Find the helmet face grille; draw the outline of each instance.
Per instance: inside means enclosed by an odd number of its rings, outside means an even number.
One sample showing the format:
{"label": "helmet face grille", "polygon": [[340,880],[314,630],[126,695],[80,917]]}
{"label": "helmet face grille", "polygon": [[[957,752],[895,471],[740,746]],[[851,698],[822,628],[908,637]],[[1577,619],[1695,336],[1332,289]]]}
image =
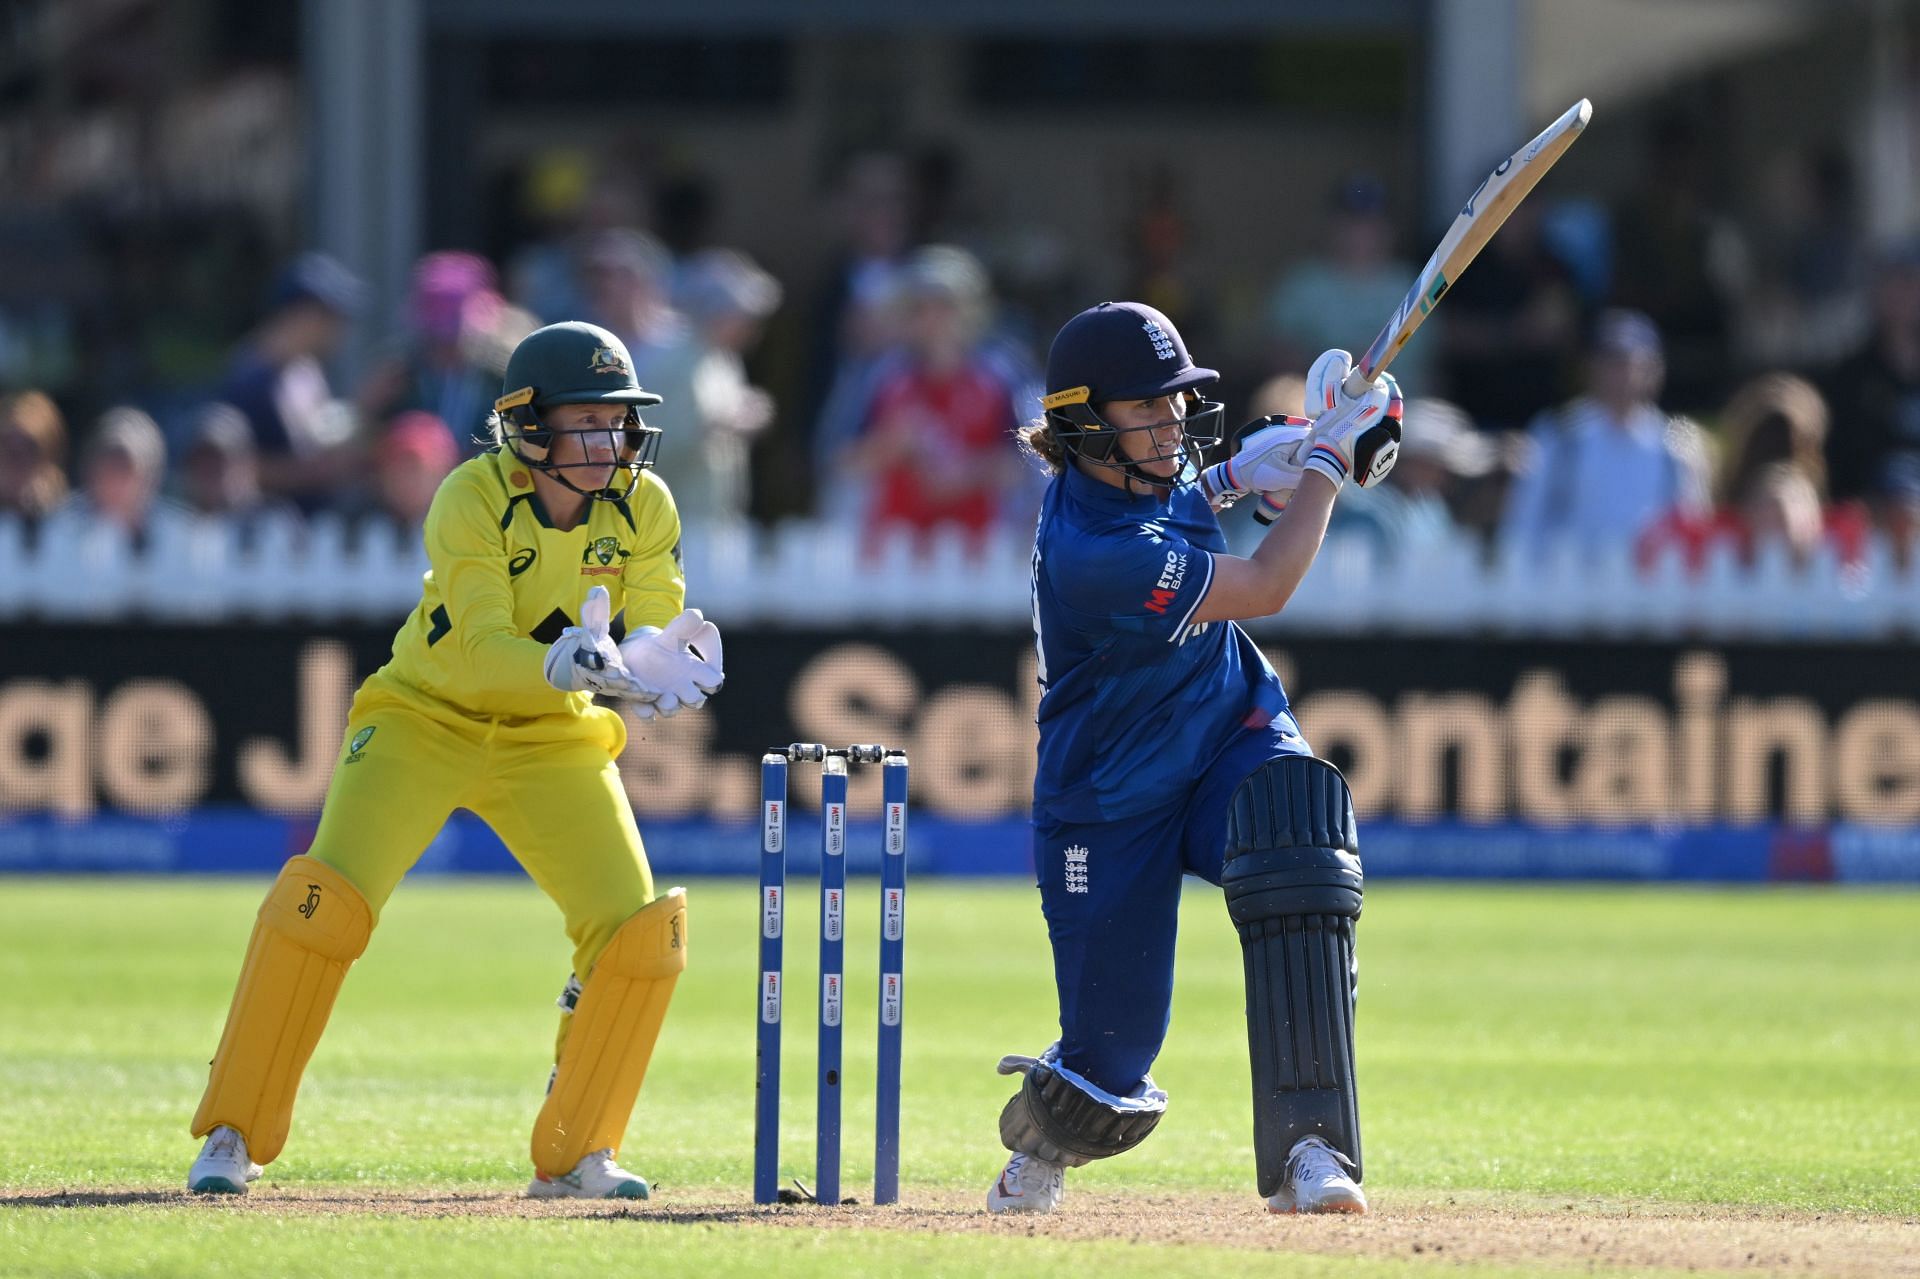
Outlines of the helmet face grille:
{"label": "helmet face grille", "polygon": [[[621,424],[612,427],[555,429],[542,423],[530,401],[502,413],[503,439],[519,461],[535,470],[544,472],[570,490],[598,500],[626,501],[638,485],[640,472],[654,466],[662,428],[646,425],[630,405]],[[557,435],[587,436],[602,435],[613,439],[615,456],[612,462],[598,462],[586,459],[573,462],[556,462],[550,457]],[[599,472],[611,466],[614,472],[607,486],[597,489],[584,488],[574,483],[567,473],[588,470]],[[527,448],[540,450],[542,456],[528,456]]]}
{"label": "helmet face grille", "polygon": [[1091,403],[1072,403],[1048,409],[1046,415],[1054,435],[1068,452],[1090,465],[1119,470],[1143,482],[1164,486],[1178,483],[1186,468],[1184,464],[1172,477],[1153,476],[1142,469],[1145,464],[1175,460],[1196,462],[1203,451],[1220,443],[1224,405],[1202,398],[1197,391],[1181,392],[1188,411],[1181,420],[1182,434],[1171,450],[1156,448],[1136,458],[1122,445],[1121,437],[1154,432],[1172,421],[1119,429],[1105,419]]}

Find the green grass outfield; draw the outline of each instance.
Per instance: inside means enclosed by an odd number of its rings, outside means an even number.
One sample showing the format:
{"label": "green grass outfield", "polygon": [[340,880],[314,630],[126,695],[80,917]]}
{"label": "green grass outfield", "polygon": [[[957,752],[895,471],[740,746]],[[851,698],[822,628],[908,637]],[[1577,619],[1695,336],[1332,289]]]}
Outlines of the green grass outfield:
{"label": "green grass outfield", "polygon": [[[683,1274],[1018,1274],[1043,1266],[1184,1276],[1273,1268],[1275,1258],[1236,1234],[1220,1247],[1147,1229],[1140,1242],[980,1229],[965,1216],[1002,1160],[995,1119],[1011,1085],[992,1071],[1002,1053],[1039,1051],[1055,1034],[1049,956],[1033,888],[1009,883],[915,882],[909,894],[903,1178],[906,1201],[933,1214],[900,1231],[871,1210],[831,1229],[791,1224],[812,1208],[736,1212],[750,1197],[757,907],[751,881],[699,882],[690,887],[691,966],[677,994],[622,1160],[657,1183],[656,1200],[625,1216],[460,1216],[464,1196],[502,1208],[527,1179],[526,1139],[545,1081],[568,950],[554,907],[522,880],[405,883],[348,984],[308,1073],[288,1148],[246,1206],[177,1199],[197,1144],[186,1135],[264,880],[0,880],[0,1274],[520,1275],[638,1269]],[[1904,1229],[1920,1217],[1920,893],[1893,891],[1451,887],[1383,884],[1370,888],[1361,934],[1360,1079],[1373,1216],[1340,1224],[1355,1247],[1304,1233],[1286,1274],[1533,1274],[1560,1261],[1395,1254],[1359,1234],[1450,1203],[1810,1223],[1834,1217]],[[1239,949],[1216,892],[1189,881],[1173,1028],[1155,1074],[1172,1099],[1155,1137],[1127,1157],[1070,1174],[1068,1205],[1213,1204],[1265,1230],[1254,1195]],[[856,880],[850,894],[845,1193],[870,1194],[876,885]],[[790,914],[784,1171],[812,1182],[815,896],[797,879]],[[253,1209],[286,1192],[312,1192],[318,1207],[273,1214]],[[322,1210],[351,1191],[372,1195],[370,1210]]]}

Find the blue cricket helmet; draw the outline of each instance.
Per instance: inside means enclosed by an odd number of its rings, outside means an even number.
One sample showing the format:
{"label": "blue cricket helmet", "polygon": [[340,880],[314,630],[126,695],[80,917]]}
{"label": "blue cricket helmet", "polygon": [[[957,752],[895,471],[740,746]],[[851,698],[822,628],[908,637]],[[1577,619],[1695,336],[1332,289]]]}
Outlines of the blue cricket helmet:
{"label": "blue cricket helmet", "polygon": [[1222,406],[1201,396],[1199,388],[1219,381],[1217,370],[1195,366],[1176,327],[1161,311],[1139,302],[1105,302],[1078,313],[1057,334],[1049,350],[1043,407],[1054,436],[1068,450],[1091,464],[1116,467],[1145,482],[1164,485],[1167,481],[1141,471],[1136,462],[1166,460],[1169,455],[1114,460],[1119,432],[1098,412],[1098,404],[1182,395],[1188,410],[1181,450],[1190,453],[1217,443]]}

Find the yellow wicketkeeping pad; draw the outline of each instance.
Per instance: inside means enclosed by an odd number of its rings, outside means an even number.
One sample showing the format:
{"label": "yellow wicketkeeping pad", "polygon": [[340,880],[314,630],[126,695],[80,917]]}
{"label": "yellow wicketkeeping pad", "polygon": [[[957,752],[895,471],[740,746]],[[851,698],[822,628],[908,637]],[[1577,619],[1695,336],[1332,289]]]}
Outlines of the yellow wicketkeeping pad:
{"label": "yellow wicketkeeping pad", "polygon": [[261,906],[205,1093],[193,1120],[192,1134],[199,1138],[221,1124],[233,1127],[245,1137],[252,1158],[263,1165],[273,1160],[284,1146],[300,1078],[326,1024],[348,967],[365,949],[374,924],[374,912],[359,891],[334,869],[310,857],[300,855],[289,860]]}
{"label": "yellow wicketkeeping pad", "polygon": [[645,1075],[677,978],[687,964],[686,890],[676,887],[634,914],[618,931],[598,958],[586,982],[565,1041],[554,1082],[537,1120],[532,1139],[532,1159],[537,1168],[551,1177],[568,1174],[586,1153],[604,1148],[617,1152]]}

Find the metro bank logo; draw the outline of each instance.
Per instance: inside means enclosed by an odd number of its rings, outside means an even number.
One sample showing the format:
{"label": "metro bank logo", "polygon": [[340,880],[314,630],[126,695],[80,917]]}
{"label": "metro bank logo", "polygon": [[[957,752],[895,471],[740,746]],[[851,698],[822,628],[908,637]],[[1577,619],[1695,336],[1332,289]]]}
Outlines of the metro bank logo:
{"label": "metro bank logo", "polygon": [[1188,557],[1184,552],[1169,550],[1158,581],[1143,604],[1145,610],[1164,616],[1176,597],[1187,573]]}

